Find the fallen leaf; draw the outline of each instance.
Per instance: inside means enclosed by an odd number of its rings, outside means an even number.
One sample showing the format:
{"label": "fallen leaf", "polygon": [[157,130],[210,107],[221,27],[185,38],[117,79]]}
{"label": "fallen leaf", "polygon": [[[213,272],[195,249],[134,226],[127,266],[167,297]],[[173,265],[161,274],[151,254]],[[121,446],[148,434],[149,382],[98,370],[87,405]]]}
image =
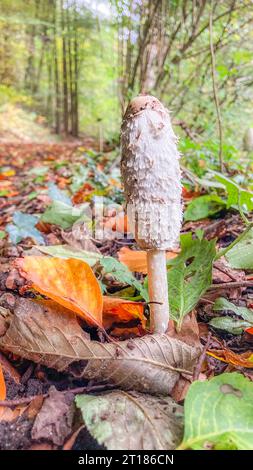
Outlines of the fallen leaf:
{"label": "fallen leaf", "polygon": [[59,190],[59,188],[54,183],[50,182],[48,185],[48,194],[51,200],[55,201],[59,201],[63,203],[71,206],[71,201],[69,197],[63,191]]}
{"label": "fallen leaf", "polygon": [[58,225],[65,230],[69,228],[83,216],[83,208],[79,207],[73,207],[70,205],[58,200],[54,200],[52,203],[41,216],[41,221],[52,224]]}
{"label": "fallen leaf", "polygon": [[93,272],[88,264],[83,261],[74,259],[66,259],[38,256],[27,256],[16,261],[16,263],[24,272],[26,278],[32,282],[33,288],[74,312],[88,322],[95,325],[102,326],[102,309],[103,301],[100,286]]}
{"label": "fallen leaf", "polygon": [[224,373],[205,382],[196,381],[192,384],[186,397],[184,406],[185,422],[184,438],[178,450],[192,449],[197,450],[252,450],[253,446],[253,383],[238,373]]}
{"label": "fallen leaf", "polygon": [[178,333],[173,324],[169,329],[169,333],[168,331],[169,336],[173,337],[182,341],[186,343],[191,346],[198,347],[198,349],[201,345],[200,340],[200,335],[198,323],[196,319],[196,311],[195,313],[194,311],[184,317],[180,331]]}
{"label": "fallen leaf", "polygon": [[6,398],[6,386],[4,377],[2,367],[0,364],[0,400],[5,400]]}
{"label": "fallen leaf", "polygon": [[[124,264],[128,267],[130,271],[135,272],[139,272],[145,274],[147,274],[147,252],[145,251],[133,250],[127,247],[123,247],[119,250],[118,255],[119,261]],[[173,251],[174,252],[171,251],[166,253],[166,256],[167,260],[172,259],[176,257],[178,253]]]}
{"label": "fallen leaf", "polygon": [[76,401],[77,407],[81,409],[82,414],[85,425],[92,436],[97,440],[100,445],[104,445],[109,450],[169,450],[174,449],[179,443],[182,437],[182,416],[183,408],[178,405],[169,397],[156,397],[131,391],[126,393],[121,391],[114,391],[98,396],[82,395],[76,396]]}
{"label": "fallen leaf", "polygon": [[103,325],[105,329],[109,328],[111,326],[115,323],[128,322],[134,320],[139,320],[144,329],[146,322],[146,318],[144,314],[144,304],[140,302],[136,302],[130,301],[115,297],[103,296]]}
{"label": "fallen leaf", "polygon": [[251,327],[253,323],[253,310],[246,307],[238,306],[229,301],[225,298],[219,297],[221,298],[216,299],[213,309],[215,311],[230,311],[234,313],[238,316],[243,318],[243,320],[239,318],[232,318],[228,316],[218,317],[213,319],[208,323],[213,327],[224,330],[236,335],[241,334],[244,330],[248,331]]}
{"label": "fallen leaf", "polygon": [[50,256],[59,258],[68,259],[72,258],[84,261],[92,267],[99,261],[102,256],[99,252],[82,250],[72,247],[65,245],[53,245],[55,246],[36,247],[39,251]]}
{"label": "fallen leaf", "polygon": [[104,227],[113,231],[116,231],[120,233],[126,233],[130,232],[130,230],[128,226],[128,222],[127,215],[123,214],[125,213],[121,213],[117,215],[106,219],[105,224],[104,222]]}
{"label": "fallen leaf", "polygon": [[62,231],[62,237],[66,243],[67,242],[70,247],[79,250],[83,250],[87,252],[91,252],[100,253],[100,252],[94,243],[91,239],[91,232],[85,223],[75,223],[72,227],[71,232]]}
{"label": "fallen leaf", "polygon": [[40,411],[35,419],[31,433],[33,440],[39,440],[43,439],[59,446],[63,444],[67,436],[71,433],[74,414],[74,407],[73,405],[74,395],[70,393],[64,393],[57,391],[54,387],[50,387],[49,396],[44,401]]}
{"label": "fallen leaf", "polygon": [[[152,394],[162,394],[167,395],[173,389],[181,373],[191,376],[200,353],[199,349],[191,347],[179,340],[163,335],[147,335],[140,338],[118,342],[108,343],[101,343],[89,340],[88,334],[83,331],[74,314],[66,310],[62,313],[63,307],[59,306],[53,302],[35,302],[21,297],[17,302],[14,315],[10,314],[7,324],[6,318],[1,319],[5,329],[0,337],[0,347],[22,357],[58,370],[68,372],[76,377],[80,377],[100,383],[104,381],[114,384],[125,390],[131,389]],[[0,329],[2,328],[0,314]]]}
{"label": "fallen leaf", "polygon": [[72,200],[73,204],[80,204],[86,201],[90,195],[94,192],[94,188],[91,184],[86,182],[87,183],[84,183],[78,191],[77,190],[73,196],[72,195]]}

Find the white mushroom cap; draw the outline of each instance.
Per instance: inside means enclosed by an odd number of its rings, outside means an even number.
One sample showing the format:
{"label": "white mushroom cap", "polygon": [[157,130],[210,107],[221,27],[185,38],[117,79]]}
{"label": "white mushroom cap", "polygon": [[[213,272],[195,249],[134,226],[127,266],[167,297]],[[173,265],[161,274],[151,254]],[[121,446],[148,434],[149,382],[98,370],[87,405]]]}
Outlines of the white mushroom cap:
{"label": "white mushroom cap", "polygon": [[122,151],[121,168],[130,227],[134,234],[139,246],[145,249],[156,249],[165,250],[173,247],[179,236],[182,216],[181,197],[181,177],[179,163],[180,156],[177,147],[177,139],[172,128],[169,113],[159,100],[152,96],[140,95],[131,101],[126,111],[122,124],[121,139]]}

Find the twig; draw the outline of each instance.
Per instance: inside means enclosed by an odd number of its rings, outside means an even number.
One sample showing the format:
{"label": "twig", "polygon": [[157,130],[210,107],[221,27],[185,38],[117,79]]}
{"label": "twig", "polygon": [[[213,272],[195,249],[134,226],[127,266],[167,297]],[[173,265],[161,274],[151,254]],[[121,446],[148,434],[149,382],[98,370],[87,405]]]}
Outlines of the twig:
{"label": "twig", "polygon": [[210,48],[211,56],[212,74],[213,94],[215,103],[218,122],[219,138],[219,152],[220,170],[222,174],[224,172],[223,151],[223,135],[221,115],[217,89],[216,82],[216,68],[215,55],[213,43],[213,0],[211,0],[211,7],[209,19],[209,30]]}
{"label": "twig", "polygon": [[[35,395],[28,397],[21,398],[14,400],[4,400],[0,401],[0,406],[7,407],[11,407],[28,404],[35,399],[40,397],[45,398],[49,397],[49,392],[47,392],[47,393],[39,395]],[[85,392],[89,393],[90,392],[94,392],[99,391],[110,388],[110,389],[115,387],[115,385],[109,384],[99,385],[89,386],[89,385],[72,389],[67,389],[63,391],[60,392],[63,393],[71,393],[76,394]]]}
{"label": "twig", "polygon": [[209,332],[206,343],[202,352],[200,356],[197,364],[194,370],[193,379],[193,381],[198,380],[201,370],[206,354],[207,350],[209,346],[212,334]]}

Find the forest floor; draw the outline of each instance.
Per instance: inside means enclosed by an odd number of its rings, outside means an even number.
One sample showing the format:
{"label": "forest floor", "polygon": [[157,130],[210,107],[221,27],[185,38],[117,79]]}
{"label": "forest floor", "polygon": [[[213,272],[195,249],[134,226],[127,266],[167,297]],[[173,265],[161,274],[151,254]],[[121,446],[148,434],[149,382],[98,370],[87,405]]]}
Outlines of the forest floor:
{"label": "forest floor", "polygon": [[[123,312],[124,298],[137,298],[136,291],[145,276],[146,264],[145,253],[140,252],[137,258],[135,241],[130,239],[83,242],[76,227],[84,222],[78,211],[83,203],[92,205],[94,198],[103,196],[120,208],[123,202],[118,165],[114,163],[116,151],[100,154],[92,138],[81,142],[57,143],[52,135],[48,143],[49,131],[40,123],[33,122],[31,128],[24,128],[22,114],[14,115],[8,111],[10,129],[15,128],[15,132],[8,131],[4,122],[0,120],[0,289],[0,363],[3,369],[6,387],[6,401],[2,390],[0,406],[0,449],[94,449],[98,445],[85,428],[79,414],[74,413],[73,402],[75,395],[85,392],[92,394],[115,387],[115,381],[97,377],[89,380],[89,374],[80,379],[70,368],[70,361],[61,358],[68,357],[60,338],[51,338],[51,346],[55,342],[62,364],[55,369],[49,352],[43,350],[46,344],[40,336],[46,312],[44,305],[35,302],[36,298],[41,299],[41,293],[57,302],[63,310],[59,313],[52,306],[50,325],[46,324],[44,331],[50,334],[49,329],[57,329],[62,317],[69,318],[69,328],[82,328],[82,334],[89,339],[114,347],[116,343],[145,337],[148,314],[141,302],[142,310],[132,313],[131,308]],[[253,298],[252,276],[242,269],[232,269],[222,258],[213,264],[211,284],[190,314],[186,316],[180,334],[171,326],[170,337],[181,341],[198,359],[189,367],[194,369],[192,379],[183,375],[174,383],[170,394],[178,403],[182,403],[192,380],[198,378],[205,380],[221,373],[239,370],[252,380],[253,376],[248,359],[253,343],[253,337],[250,330],[237,335],[214,328],[207,323],[222,314],[235,319],[237,314],[223,307],[223,313],[212,310],[215,300],[222,297],[243,307],[252,308]],[[69,303],[62,299],[72,295],[67,262],[77,251],[82,258],[87,260],[87,252],[104,257],[112,263],[111,256],[119,263],[113,269],[104,264],[104,272],[96,270],[106,296],[117,301],[113,308],[104,309],[107,333],[90,326],[88,319],[83,316],[76,324],[74,314],[64,312]],[[227,246],[243,231],[240,215],[233,211],[225,211],[215,217],[183,224],[182,233],[194,233],[200,228],[207,243],[216,238],[216,250]],[[27,275],[17,262],[28,254],[32,259],[41,256],[41,267],[31,266]],[[62,258],[62,272],[57,280],[48,263],[52,256]],[[104,226],[113,230],[117,217],[113,211],[108,210],[103,222]],[[197,192],[184,190],[185,204],[197,197]],[[52,281],[52,291],[45,289],[43,275]],[[125,219],[119,214],[120,230],[125,231]],[[36,339],[40,353],[36,352],[29,328]],[[71,274],[75,283],[83,282],[76,272]],[[82,355],[74,359],[84,368]],[[127,277],[124,270],[126,266],[133,272]],[[59,283],[62,288],[61,293],[56,295]],[[44,262],[42,280],[39,275]],[[58,254],[63,245],[66,252]],[[131,352],[132,343],[126,343]],[[95,296],[95,286],[90,294]],[[199,358],[199,350],[205,351]],[[45,251],[49,246],[51,251]]]}

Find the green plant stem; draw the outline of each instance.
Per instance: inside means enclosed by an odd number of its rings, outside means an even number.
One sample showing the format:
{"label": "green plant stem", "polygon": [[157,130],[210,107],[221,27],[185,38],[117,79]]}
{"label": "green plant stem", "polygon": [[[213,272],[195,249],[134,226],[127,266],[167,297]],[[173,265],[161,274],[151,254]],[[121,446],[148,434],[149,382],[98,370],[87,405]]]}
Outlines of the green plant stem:
{"label": "green plant stem", "polygon": [[253,227],[253,222],[252,222],[250,223],[249,223],[244,231],[227,247],[219,251],[216,255],[214,259],[215,261],[219,259],[223,256],[225,256],[227,252],[231,249],[238,243],[242,240],[243,240],[246,235]]}

